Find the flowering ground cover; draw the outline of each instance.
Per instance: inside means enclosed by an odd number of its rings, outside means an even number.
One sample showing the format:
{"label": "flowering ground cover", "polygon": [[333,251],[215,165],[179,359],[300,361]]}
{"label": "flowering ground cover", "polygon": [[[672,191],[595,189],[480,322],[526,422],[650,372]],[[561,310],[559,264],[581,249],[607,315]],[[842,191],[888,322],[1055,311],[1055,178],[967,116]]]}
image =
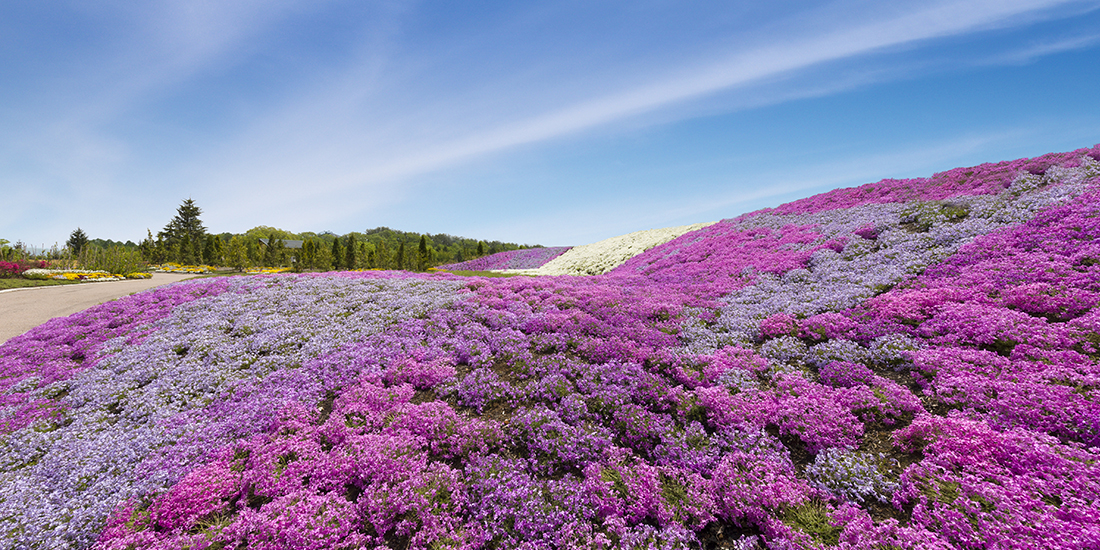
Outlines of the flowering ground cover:
{"label": "flowering ground cover", "polygon": [[115,274],[102,270],[74,269],[60,269],[32,268],[21,272],[24,278],[36,280],[50,280],[96,282],[115,281],[127,279],[149,279],[152,274],[138,272],[123,274]]}
{"label": "flowering ground cover", "polygon": [[48,264],[43,260],[33,261],[25,261],[21,260],[13,261],[4,261],[0,260],[0,278],[14,278],[21,277],[24,272],[30,269],[37,268],[45,268]]}
{"label": "flowering ground cover", "polygon": [[190,273],[201,274],[213,272],[215,268],[213,266],[201,265],[182,265],[177,263],[170,262],[152,266],[151,269],[156,272],[173,273]]}
{"label": "flowering ground cover", "polygon": [[165,286],[50,322],[0,346],[0,544],[4,548],[1065,548],[1088,548],[1100,541],[1100,308],[1100,146],[1087,150],[954,171],[925,179],[843,191],[724,221],[656,246],[601,276],[488,278],[378,272],[213,278]]}
{"label": "flowering ground cover", "polygon": [[571,247],[540,247],[502,252],[463,262],[441,266],[438,269],[453,271],[479,271],[525,269],[535,269],[540,267],[569,250]]}
{"label": "flowering ground cover", "polygon": [[640,231],[607,239],[596,243],[574,247],[557,257],[534,269],[508,269],[508,273],[531,275],[599,275],[609,272],[627,260],[644,252],[686,233],[692,232],[712,224],[706,223]]}

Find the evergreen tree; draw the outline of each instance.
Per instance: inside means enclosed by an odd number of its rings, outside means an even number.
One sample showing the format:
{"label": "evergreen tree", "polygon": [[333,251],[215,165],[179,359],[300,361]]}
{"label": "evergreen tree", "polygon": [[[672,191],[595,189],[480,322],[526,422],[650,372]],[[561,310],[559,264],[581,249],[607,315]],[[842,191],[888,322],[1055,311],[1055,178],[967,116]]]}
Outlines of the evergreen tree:
{"label": "evergreen tree", "polygon": [[324,271],[328,271],[332,269],[332,256],[330,248],[322,242],[318,242],[316,246],[316,251],[315,268]]}
{"label": "evergreen tree", "polygon": [[227,246],[225,241],[221,235],[216,235],[214,241],[215,261],[220,262],[216,265],[221,265],[225,263],[226,250]]}
{"label": "evergreen tree", "polygon": [[417,270],[422,272],[427,270],[430,263],[430,254],[426,236],[425,235],[421,235],[418,247]]}
{"label": "evergreen tree", "polygon": [[316,261],[316,244],[314,239],[307,239],[302,243],[301,256],[297,264],[298,269],[314,269]]}
{"label": "evergreen tree", "polygon": [[175,251],[175,255],[170,259],[189,264],[200,263],[202,246],[205,242],[206,229],[200,219],[201,209],[195,205],[191,198],[185,200],[177,210],[177,214],[157,236],[164,239],[168,249]]}
{"label": "evergreen tree", "polygon": [[399,246],[398,250],[395,255],[394,259],[395,269],[400,270],[405,270],[405,244],[403,240]]}
{"label": "evergreen tree", "polygon": [[479,241],[477,246],[477,250],[476,253],[477,257],[481,257],[485,255],[485,250],[484,243],[480,241]]}
{"label": "evergreen tree", "polygon": [[264,265],[268,267],[281,267],[285,262],[285,245],[282,239],[277,238],[273,232],[268,238],[264,256]]}
{"label": "evergreen tree", "polygon": [[376,267],[380,269],[391,269],[392,265],[392,259],[393,257],[385,241],[379,241],[376,247]]}
{"label": "evergreen tree", "polygon": [[376,248],[372,247],[367,248],[366,257],[366,267],[369,269],[374,269],[378,267]]}
{"label": "evergreen tree", "polygon": [[79,227],[71,233],[66,245],[68,249],[74,256],[79,255],[88,243],[89,239],[83,230]]}
{"label": "evergreen tree", "polygon": [[358,248],[353,234],[349,234],[346,238],[345,247],[345,252],[344,265],[345,269],[351,270],[357,268],[357,254]]}
{"label": "evergreen tree", "polygon": [[209,234],[206,237],[203,249],[202,258],[204,263],[208,265],[221,265],[222,261],[218,253],[216,242],[217,239],[215,235]]}
{"label": "evergreen tree", "polygon": [[344,258],[344,251],[341,245],[339,237],[336,237],[333,242],[331,252],[333,269],[338,270],[342,269]]}

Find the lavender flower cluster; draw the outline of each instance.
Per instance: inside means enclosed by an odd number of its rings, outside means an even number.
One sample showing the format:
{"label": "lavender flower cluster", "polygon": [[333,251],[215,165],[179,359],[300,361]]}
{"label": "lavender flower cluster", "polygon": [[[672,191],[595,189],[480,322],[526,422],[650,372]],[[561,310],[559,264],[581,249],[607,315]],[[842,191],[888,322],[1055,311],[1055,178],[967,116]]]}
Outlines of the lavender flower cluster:
{"label": "lavender flower cluster", "polygon": [[1100,410],[1096,407],[1100,374],[1100,146],[1088,150],[958,170],[930,178],[837,192],[716,224],[645,252],[605,276],[488,279],[381,272],[213,279],[159,288],[44,325],[0,347],[4,423],[0,440],[0,547],[5,548],[758,548],[1085,548],[1100,540]]}
{"label": "lavender flower cluster", "polygon": [[463,270],[474,271],[506,270],[519,269],[536,269],[568,251],[572,247],[541,247],[501,252],[462,262],[440,266],[442,270],[459,271]]}

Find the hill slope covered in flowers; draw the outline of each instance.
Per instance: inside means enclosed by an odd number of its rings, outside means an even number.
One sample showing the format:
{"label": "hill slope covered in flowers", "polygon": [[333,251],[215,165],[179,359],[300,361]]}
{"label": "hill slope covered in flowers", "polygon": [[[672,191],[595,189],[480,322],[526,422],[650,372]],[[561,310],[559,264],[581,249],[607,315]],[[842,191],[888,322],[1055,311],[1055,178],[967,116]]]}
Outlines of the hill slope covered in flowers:
{"label": "hill slope covered in flowers", "polygon": [[649,249],[601,276],[488,279],[386,272],[221,278],[176,283],[49,322],[0,346],[0,547],[7,548],[1048,548],[1086,548],[1100,540],[1100,308],[1100,152],[1099,147],[839,190],[710,225]]}

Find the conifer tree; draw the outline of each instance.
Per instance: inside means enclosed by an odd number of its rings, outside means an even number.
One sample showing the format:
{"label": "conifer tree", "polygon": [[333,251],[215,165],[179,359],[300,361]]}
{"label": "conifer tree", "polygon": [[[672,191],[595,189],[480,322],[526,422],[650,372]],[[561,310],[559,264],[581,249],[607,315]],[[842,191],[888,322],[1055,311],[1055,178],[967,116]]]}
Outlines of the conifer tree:
{"label": "conifer tree", "polygon": [[280,267],[284,262],[284,256],[285,246],[284,242],[273,233],[268,237],[264,258],[264,264],[268,267]]}
{"label": "conifer tree", "polygon": [[344,267],[349,270],[356,269],[357,265],[357,245],[354,238],[354,235],[350,234],[345,238],[345,250]]}
{"label": "conifer tree", "polygon": [[175,251],[175,256],[170,259],[190,264],[198,263],[201,259],[202,246],[205,242],[206,229],[200,219],[201,211],[191,198],[185,200],[177,210],[177,214],[157,236],[163,236],[168,248]]}
{"label": "conifer tree", "polygon": [[333,242],[331,251],[332,261],[332,266],[334,270],[340,270],[342,267],[344,259],[344,251],[341,245],[339,237],[336,237]]}
{"label": "conifer tree", "polygon": [[385,241],[379,241],[376,247],[376,267],[380,269],[390,269],[392,266],[392,261],[393,257]]}
{"label": "conifer tree", "polygon": [[224,263],[225,261],[226,252],[227,244],[221,235],[216,235],[214,242],[215,256],[217,259],[216,261]]}
{"label": "conifer tree", "polygon": [[425,235],[421,235],[418,247],[417,270],[422,272],[427,270],[430,262],[430,257],[429,248],[427,243],[427,239]]}
{"label": "conifer tree", "polygon": [[158,261],[156,255],[157,251],[156,249],[157,243],[152,239],[151,230],[147,229],[147,238],[140,243],[139,248],[144,260],[148,263],[157,263]]}
{"label": "conifer tree", "polygon": [[322,241],[317,241],[315,250],[316,258],[314,264],[316,269],[323,271],[330,271],[332,268],[332,260],[331,249]]}
{"label": "conifer tree", "polygon": [[212,265],[220,265],[222,261],[218,254],[216,242],[218,237],[208,234],[205,240],[202,257],[205,264]]}
{"label": "conifer tree", "polygon": [[88,243],[89,240],[86,234],[82,229],[78,227],[71,234],[65,245],[73,256],[79,255]]}
{"label": "conifer tree", "polygon": [[395,259],[394,263],[397,270],[405,270],[405,245],[404,241],[401,241],[398,250],[395,255]]}
{"label": "conifer tree", "polygon": [[485,255],[485,252],[484,243],[480,241],[479,240],[476,253],[477,257],[481,257]]}
{"label": "conifer tree", "polygon": [[301,254],[297,266],[301,269],[314,269],[316,261],[316,242],[312,239],[306,239],[302,245]]}

